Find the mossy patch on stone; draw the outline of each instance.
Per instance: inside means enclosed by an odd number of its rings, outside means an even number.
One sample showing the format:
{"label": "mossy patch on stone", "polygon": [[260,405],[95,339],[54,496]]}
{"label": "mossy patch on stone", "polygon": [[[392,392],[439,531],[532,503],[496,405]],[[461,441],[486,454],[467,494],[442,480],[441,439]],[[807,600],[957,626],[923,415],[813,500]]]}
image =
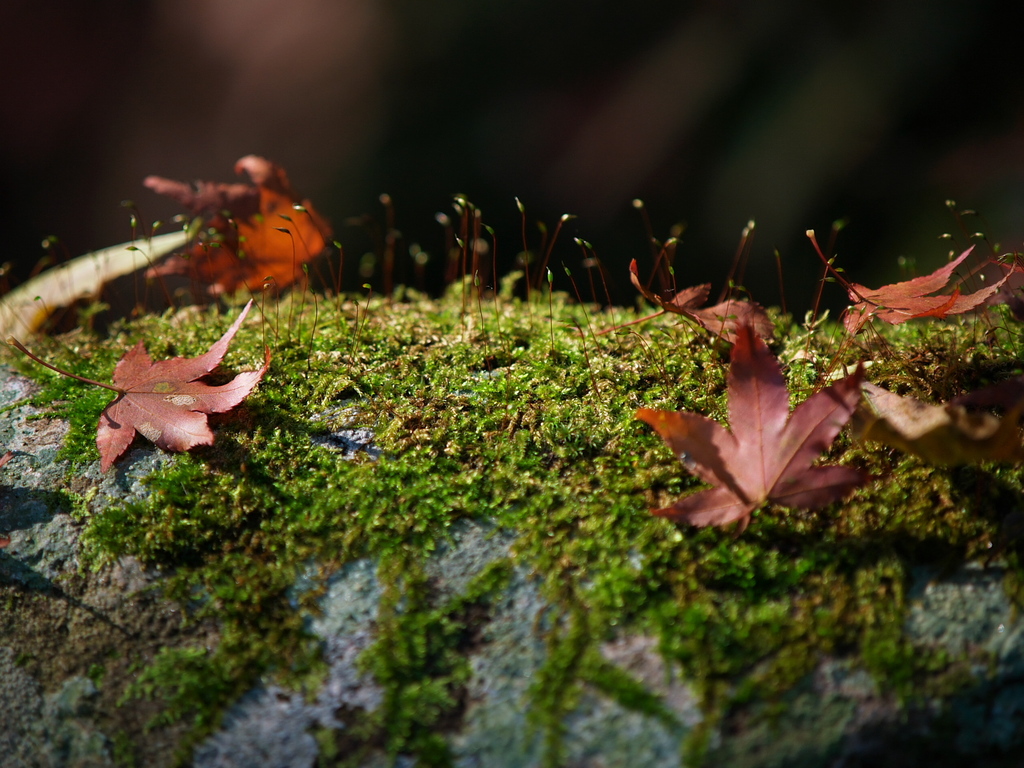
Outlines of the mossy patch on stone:
{"label": "mossy patch on stone", "polygon": [[[508,580],[529,580],[542,601],[530,629],[541,641],[522,707],[530,711],[526,752],[552,766],[569,759],[574,715],[593,696],[654,722],[694,761],[715,744],[715,728],[756,704],[779,702],[827,658],[842,657],[873,676],[882,697],[904,702],[966,684],[962,676],[943,674],[986,659],[986,648],[947,648],[907,632],[909,586],[915,567],[951,572],[998,549],[1009,574],[1020,574],[1017,544],[1003,524],[1019,507],[1022,477],[1019,467],[936,468],[885,448],[839,440],[829,458],[863,468],[878,478],[845,502],[814,512],[762,508],[746,533],[682,528],[647,513],[700,485],[633,414],[638,407],[684,408],[724,421],[728,349],[678,318],[665,317],[600,337],[595,331],[634,319],[627,310],[585,310],[558,294],[529,304],[509,298],[467,302],[458,285],[443,298],[345,300],[298,294],[278,304],[268,301],[239,332],[224,365],[230,372],[259,364],[265,340],[275,359],[257,392],[233,413],[215,419],[216,443],[166,461],[146,476],[146,494],[125,502],[91,503],[80,521],[83,566],[101,573],[127,557],[159,571],[161,596],[182,607],[188,626],[217,626],[216,643],[172,645],[151,659],[127,692],[159,701],[161,724],[186,723],[192,730],[185,747],[213,732],[227,708],[249,690],[269,683],[313,695],[328,673],[315,625],[335,572],[360,561],[375,563],[381,605],[359,667],[382,687],[382,705],[351,715],[337,732],[320,720],[315,740],[327,764],[342,764],[353,754],[413,755],[421,765],[451,765],[475,720],[473,649],[496,640],[488,631]],[[939,401],[1010,374],[1019,356],[1018,335],[998,309],[988,318],[915,323],[845,342],[838,327],[825,321],[811,331],[776,316],[779,353],[797,403],[837,367],[870,359],[870,380]],[[140,317],[102,339],[83,332],[33,345],[48,360],[93,379],[108,380],[115,361],[137,340],[144,339],[152,355],[192,355],[206,348],[227,326],[238,308]],[[95,470],[95,422],[109,395],[18,361],[41,388],[32,401],[44,416],[66,419],[67,493],[77,474]],[[669,676],[679,675],[695,689],[704,718],[700,727],[627,669],[612,665],[601,648],[630,637],[652,638]],[[434,565],[461,534],[463,521],[480,523],[508,539],[507,552],[455,587],[445,585]],[[373,453],[331,439],[340,429],[372,435]]]}

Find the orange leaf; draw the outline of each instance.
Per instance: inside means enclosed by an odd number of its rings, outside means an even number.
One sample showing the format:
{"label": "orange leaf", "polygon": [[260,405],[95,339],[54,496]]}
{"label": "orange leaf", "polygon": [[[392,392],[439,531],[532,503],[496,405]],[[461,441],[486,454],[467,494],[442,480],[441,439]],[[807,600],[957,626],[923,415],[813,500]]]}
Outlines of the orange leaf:
{"label": "orange leaf", "polygon": [[331,232],[329,224],[317,214],[308,200],[300,200],[282,167],[261,157],[250,155],[240,159],[235,166],[235,173],[246,172],[256,185],[201,182],[192,184],[151,176],[143,180],[146,187],[175,199],[203,222],[198,239],[181,255],[176,255],[147,271],[147,277],[183,274],[208,287],[209,294],[234,293],[241,285],[254,292],[269,278],[280,289],[302,278],[302,265],[318,256],[324,249]]}

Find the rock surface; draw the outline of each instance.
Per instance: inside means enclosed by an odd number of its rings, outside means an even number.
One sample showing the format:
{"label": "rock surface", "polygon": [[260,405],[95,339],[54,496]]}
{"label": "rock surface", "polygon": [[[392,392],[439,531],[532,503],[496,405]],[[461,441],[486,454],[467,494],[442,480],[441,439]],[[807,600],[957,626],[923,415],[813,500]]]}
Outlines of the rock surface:
{"label": "rock surface", "polygon": [[[7,602],[0,607],[0,764],[5,768],[168,764],[184,726],[143,729],[159,703],[138,702],[124,707],[105,693],[113,676],[130,677],[133,665],[184,639],[216,644],[216,626],[183,626],[178,607],[159,598],[160,576],[128,558],[94,573],[80,568],[75,504],[93,508],[146,493],[142,478],[171,457],[150,448],[137,448],[106,477],[89,465],[70,488],[57,453],[67,429],[61,422],[41,417],[25,400],[34,385],[6,368],[0,371],[0,444],[16,454],[1,476],[0,529],[11,541],[0,553],[0,584]],[[980,660],[967,670],[970,681],[950,695],[902,704],[883,694],[873,679],[854,659],[822,658],[813,672],[779,702],[756,704],[717,723],[707,723],[694,687],[664,662],[653,637],[626,634],[601,646],[601,656],[640,683],[663,703],[667,718],[629,709],[595,688],[585,687],[564,723],[563,764],[574,766],[679,766],[689,736],[705,728],[712,764],[739,766],[814,766],[915,765],[927,757],[930,765],[1011,765],[1024,751],[1024,629],[1005,593],[1002,568],[969,565],[949,574],[921,570],[915,574],[905,632],[916,642]],[[359,664],[360,654],[372,644],[382,591],[375,562],[364,558],[323,576],[314,562],[294,586],[295,596],[322,587],[318,614],[307,616],[308,627],[320,640],[327,669],[320,686],[305,692],[286,690],[269,681],[247,692],[231,707],[218,730],[196,746],[189,759],[198,768],[315,767],[325,747],[318,733],[345,731],[345,713],[378,709],[383,690]],[[460,720],[445,732],[455,764],[464,768],[525,768],[542,764],[544,736],[530,717],[528,692],[546,658],[545,631],[551,622],[543,596],[527,570],[517,565],[468,653],[469,673]],[[425,566],[435,598],[459,597],[488,565],[510,559],[514,534],[481,520],[459,522]],[[377,456],[368,430],[339,426],[328,439],[346,458],[358,450]],[[412,757],[375,752],[366,758],[366,766],[413,765]],[[141,743],[129,747],[126,732],[142,734]]]}

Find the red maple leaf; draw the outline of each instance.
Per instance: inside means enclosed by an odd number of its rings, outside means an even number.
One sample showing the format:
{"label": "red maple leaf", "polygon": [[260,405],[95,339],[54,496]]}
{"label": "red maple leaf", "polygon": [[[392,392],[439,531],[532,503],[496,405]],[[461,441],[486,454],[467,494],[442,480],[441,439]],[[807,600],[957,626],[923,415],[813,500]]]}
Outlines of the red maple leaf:
{"label": "red maple leaf", "polygon": [[876,317],[894,326],[915,318],[932,317],[941,318],[970,311],[984,304],[1001,288],[1008,275],[991,285],[969,294],[961,294],[959,287],[949,294],[930,295],[947,287],[955,270],[973,252],[973,245],[951,262],[927,275],[873,289],[847,280],[833,268],[818,246],[813,231],[807,233],[821,259],[846,289],[849,297],[855,303],[846,309],[843,320],[847,332],[854,336],[871,318]]}
{"label": "red maple leaf", "polygon": [[266,348],[264,364],[259,370],[240,373],[228,384],[213,386],[199,381],[219,364],[252,305],[251,299],[228,330],[206,353],[195,358],[173,358],[153,363],[141,341],[114,366],[113,385],[86,378],[59,368],[39,358],[12,336],[7,342],[38,363],[66,376],[117,392],[116,398],[107,405],[100,417],[97,434],[97,444],[101,458],[101,471],[107,471],[132,442],[137,431],[166,450],[183,451],[195,446],[212,444],[214,437],[207,422],[206,414],[224,412],[239,404],[254,388],[270,367],[270,349]]}
{"label": "red maple leaf", "polygon": [[730,342],[734,342],[738,327],[745,326],[752,327],[757,335],[763,338],[771,338],[774,328],[763,308],[755,302],[733,299],[705,308],[699,307],[707,301],[711,284],[704,284],[683,289],[669,299],[664,299],[643,286],[639,279],[637,263],[634,258],[630,264],[630,278],[637,290],[649,301],[665,311],[686,316],[708,331]]}
{"label": "red maple leaf", "polygon": [[812,463],[826,450],[850,418],[859,401],[862,369],[812,396],[789,414],[789,397],[778,361],[749,326],[740,326],[732,352],[728,388],[731,431],[700,414],[640,408],[635,415],[654,427],[690,472],[716,487],[684,497],[668,508],[653,510],[653,514],[700,526],[722,526],[739,520],[741,532],[748,524],[753,511],[769,501],[787,507],[816,508],[841,498],[868,479],[857,469],[841,466],[811,467]]}
{"label": "red maple leaf", "polygon": [[143,184],[155,192],[172,197],[203,222],[199,236],[183,255],[175,255],[149,270],[147,276],[186,274],[198,282],[207,285],[210,294],[233,293],[243,284],[252,292],[269,277],[280,289],[298,280],[303,276],[302,265],[318,256],[324,249],[331,230],[326,221],[317,214],[308,200],[300,200],[282,167],[261,157],[250,155],[237,160],[235,173],[247,172],[256,186],[201,181],[191,184],[155,176],[146,177]]}
{"label": "red maple leaf", "polygon": [[219,364],[252,305],[251,299],[233,324],[207,352],[195,358],[173,358],[153,363],[141,341],[118,362],[112,379],[119,395],[101,412],[97,435],[97,444],[101,457],[101,471],[107,471],[132,442],[137,432],[165,450],[184,451],[198,445],[211,445],[214,439],[205,414],[227,411],[240,403],[254,388],[269,368],[270,350],[266,350],[265,363],[259,370],[242,372],[225,385],[213,386],[197,380],[211,372]]}

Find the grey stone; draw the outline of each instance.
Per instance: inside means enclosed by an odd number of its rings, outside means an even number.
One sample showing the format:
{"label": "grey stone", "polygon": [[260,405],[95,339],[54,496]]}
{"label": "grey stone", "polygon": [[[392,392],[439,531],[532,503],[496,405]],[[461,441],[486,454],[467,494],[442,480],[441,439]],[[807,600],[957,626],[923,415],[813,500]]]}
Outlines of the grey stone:
{"label": "grey stone", "polygon": [[356,667],[357,655],[371,643],[369,633],[363,632],[329,638],[325,645],[325,658],[329,667],[327,679],[311,703],[301,693],[285,690],[273,684],[250,691],[226,715],[223,727],[195,750],[193,763],[196,768],[256,768],[261,767],[304,768],[314,765],[319,754],[319,747],[311,731],[315,729],[341,730],[345,726],[335,718],[335,712],[342,708],[373,710],[380,705],[383,693],[379,687]]}
{"label": "grey stone", "polygon": [[382,452],[374,443],[374,433],[370,428],[356,426],[361,411],[354,401],[349,400],[312,417],[312,421],[325,423],[330,430],[327,434],[315,436],[313,441],[339,452],[341,460],[353,460],[361,451],[373,460],[378,460]]}
{"label": "grey stone", "polygon": [[0,763],[5,768],[63,768],[67,766],[86,768],[112,768],[109,739],[89,721],[97,691],[92,681],[81,677],[67,679],[60,690],[45,696],[39,684],[19,667],[10,648],[0,646]]}
{"label": "grey stone", "polygon": [[510,583],[495,604],[491,620],[484,629],[482,648],[470,658],[471,677],[467,685],[468,705],[463,718],[463,729],[451,739],[457,765],[463,768],[490,766],[497,768],[516,768],[540,764],[543,746],[541,735],[529,720],[527,711],[529,686],[547,655],[543,637],[536,629],[542,611],[547,607],[536,586],[522,569],[517,569]]}
{"label": "grey stone", "polygon": [[1013,626],[1013,609],[1003,589],[1004,569],[997,567],[985,569],[975,564],[968,564],[950,576],[937,580],[933,571],[917,568],[909,594],[910,608],[905,625],[908,636],[914,641],[942,647],[954,656],[981,648],[1001,656],[1012,633],[1007,633],[1007,627]]}
{"label": "grey stone", "polygon": [[462,519],[452,525],[446,538],[441,541],[433,555],[426,563],[425,569],[439,598],[447,599],[464,593],[472,580],[487,566],[496,561],[508,558],[515,538],[513,533],[484,522]]}
{"label": "grey stone", "polygon": [[[11,541],[0,556],[0,578],[38,590],[47,590],[59,576],[78,570],[78,525],[71,516],[66,477],[69,462],[55,459],[68,430],[67,423],[56,419],[38,418],[40,411],[25,400],[38,388],[35,384],[4,366],[0,366],[0,390],[11,409],[0,413],[0,447],[14,451],[14,457],[1,471],[3,484],[0,488],[0,532],[9,536]],[[171,455],[149,446],[130,450],[109,473],[100,473],[98,460],[83,467],[76,477],[89,510],[95,512],[112,503],[142,498],[147,491],[142,481],[156,468],[172,459]]]}
{"label": "grey stone", "polygon": [[[328,578],[320,606],[323,614],[310,620],[310,629],[323,639],[329,677],[313,702],[306,704],[300,694],[269,686],[250,692],[231,711],[223,730],[209,739],[196,753],[196,768],[231,768],[242,765],[312,765],[318,752],[310,731],[316,728],[344,729],[332,714],[340,705],[371,711],[380,706],[383,691],[357,669],[356,658],[373,641],[373,625],[381,593],[373,561],[361,560],[350,563]],[[531,720],[528,706],[530,687],[546,658],[547,604],[527,569],[516,568],[508,586],[494,600],[479,643],[468,658],[471,674],[466,687],[467,706],[459,730],[448,737],[456,764],[464,768],[523,768],[540,764],[544,755],[543,736]],[[664,665],[653,638],[627,637],[603,647],[606,657],[658,693],[680,721],[673,727],[654,717],[630,711],[595,690],[587,690],[566,723],[565,753],[574,764],[591,766],[616,765],[677,766],[685,734],[703,718],[691,689]],[[509,557],[514,536],[487,523],[465,520],[457,523],[424,567],[439,603],[464,593],[473,579],[489,564]],[[298,592],[315,585],[318,569],[311,564],[295,585]]]}
{"label": "grey stone", "polygon": [[[1024,622],[1019,622],[1003,587],[1004,571],[998,564],[988,568],[968,564],[950,575],[924,568],[914,571],[905,626],[906,637],[923,648],[939,649],[972,663],[973,684],[953,696],[900,706],[852,659],[821,659],[812,673],[782,697],[784,706],[730,722],[728,738],[712,732],[713,761],[738,766],[859,766],[910,737],[941,746],[954,759],[1024,750]],[[382,591],[375,561],[363,558],[327,575],[312,561],[292,589],[292,606],[299,610],[301,593],[324,586],[319,615],[308,617],[308,628],[321,639],[328,673],[315,691],[288,691],[268,679],[237,701],[218,730],[194,752],[196,766],[313,766],[319,755],[318,731],[345,731],[343,711],[375,711],[383,702],[383,689],[359,668],[358,656],[372,644]],[[0,365],[0,418],[0,446],[15,454],[0,476],[0,531],[12,540],[0,553],[0,579],[30,590],[47,591],[78,567],[78,525],[71,512],[97,512],[113,503],[140,498],[147,492],[144,479],[174,457],[142,442],[120,459],[110,473],[100,473],[97,461],[79,468],[70,491],[66,462],[56,458],[68,429],[60,419],[45,418],[25,401],[36,385]],[[501,593],[490,598],[467,658],[470,672],[461,719],[445,736],[459,767],[532,768],[544,759],[544,738],[530,714],[531,688],[547,659],[546,633],[552,630],[551,610],[528,567],[520,564]],[[679,671],[664,663],[653,637],[625,634],[599,646],[603,656],[660,698],[675,721],[632,711],[595,688],[584,685],[575,708],[565,719],[564,760],[575,768],[626,765],[658,768],[679,765],[683,743],[704,718],[695,694]],[[11,649],[0,647],[0,764],[4,767],[110,766],[112,744],[95,722],[96,686],[85,677],[69,677],[48,693],[17,663]],[[485,521],[463,520],[453,525],[423,566],[437,605],[462,595],[487,565],[512,558],[515,533]],[[347,403],[320,416],[325,431],[319,439],[346,459],[381,455],[355,404]],[[161,575],[125,557],[93,578],[90,605],[99,611],[158,581]],[[390,756],[375,754],[366,758],[369,767],[390,765]],[[396,756],[394,765],[413,766],[413,757]],[[634,551],[629,559],[638,570],[641,565]]]}
{"label": "grey stone", "polygon": [[382,590],[376,576],[376,564],[372,561],[365,559],[350,562],[327,580],[327,592],[319,603],[323,614],[310,620],[310,629],[321,638],[336,637],[364,630],[377,616],[378,605]]}
{"label": "grey stone", "polygon": [[[370,677],[355,666],[359,655],[372,642],[371,625],[376,617],[381,588],[376,576],[376,564],[369,560],[357,560],[348,564],[328,578],[326,594],[320,599],[321,615],[309,619],[310,630],[323,639],[325,660],[328,665],[328,676],[311,702],[302,694],[269,684],[250,691],[229,710],[221,729],[197,748],[193,757],[196,768],[258,768],[262,766],[305,768],[314,764],[319,754],[319,746],[310,732],[317,728],[341,730],[345,727],[334,715],[341,707],[371,711],[381,704],[383,692]],[[293,591],[303,592],[313,588],[319,570],[311,563],[299,578]]]}

